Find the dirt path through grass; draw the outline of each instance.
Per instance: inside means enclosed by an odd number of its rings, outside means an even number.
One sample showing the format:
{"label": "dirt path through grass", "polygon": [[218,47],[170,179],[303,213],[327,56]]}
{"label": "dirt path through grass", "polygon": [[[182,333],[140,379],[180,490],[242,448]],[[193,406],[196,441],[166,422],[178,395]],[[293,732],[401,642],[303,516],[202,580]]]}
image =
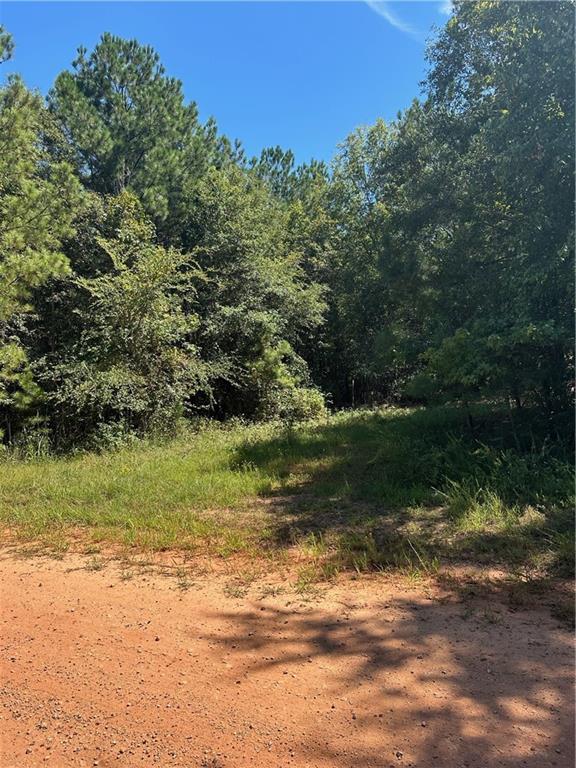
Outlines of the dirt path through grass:
{"label": "dirt path through grass", "polygon": [[515,611],[500,603],[466,600],[433,585],[410,586],[383,576],[343,580],[311,599],[266,584],[252,585],[247,596],[227,594],[221,577],[199,577],[185,590],[175,580],[145,572],[124,579],[117,563],[92,571],[89,558],[68,554],[63,560],[19,559],[5,551],[0,562],[2,600],[0,765],[4,768],[95,766],[102,768],[142,766],[232,768],[240,766],[350,768],[413,766],[418,768],[571,767],[574,761],[571,634],[545,611]]}

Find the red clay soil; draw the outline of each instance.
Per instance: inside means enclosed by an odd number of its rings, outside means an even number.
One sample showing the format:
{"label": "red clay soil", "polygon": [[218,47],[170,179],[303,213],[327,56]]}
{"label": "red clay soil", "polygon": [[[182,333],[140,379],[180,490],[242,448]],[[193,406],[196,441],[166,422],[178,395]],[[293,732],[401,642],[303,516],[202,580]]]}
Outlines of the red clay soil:
{"label": "red clay soil", "polygon": [[344,581],[309,601],[290,591],[266,598],[255,584],[244,598],[227,595],[221,577],[199,577],[191,588],[183,592],[174,579],[149,574],[123,581],[117,564],[89,571],[87,558],[69,555],[62,560],[18,559],[5,551],[0,563],[2,594],[0,765],[4,768],[91,766],[106,768],[141,766],[227,768],[239,767],[423,768],[570,767],[574,765],[572,635],[545,611],[511,610],[501,602],[464,599],[434,586],[410,587],[383,577]]}

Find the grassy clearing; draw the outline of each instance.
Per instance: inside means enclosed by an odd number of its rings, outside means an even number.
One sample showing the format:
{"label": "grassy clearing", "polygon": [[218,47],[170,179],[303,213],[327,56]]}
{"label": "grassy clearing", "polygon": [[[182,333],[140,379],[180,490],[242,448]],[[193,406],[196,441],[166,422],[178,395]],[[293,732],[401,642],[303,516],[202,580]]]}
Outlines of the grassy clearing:
{"label": "grassy clearing", "polygon": [[66,458],[46,459],[35,461],[5,461],[0,466],[0,516],[3,521],[31,538],[75,527],[88,529],[95,540],[114,540],[147,548],[164,548],[177,545],[192,546],[200,541],[215,542],[232,550],[245,546],[240,529],[228,520],[224,524],[217,515],[202,515],[209,510],[242,510],[255,498],[272,490],[272,479],[265,470],[246,466],[231,467],[231,457],[242,441],[262,433],[262,427],[227,429],[213,427],[195,434],[190,434],[166,445],[143,445],[106,454],[87,454]]}
{"label": "grassy clearing", "polygon": [[222,427],[212,426],[164,445],[145,445],[102,455],[89,455],[24,462],[6,459],[0,466],[0,520],[21,537],[42,540],[63,551],[78,528],[93,541],[109,541],[145,549],[187,549],[225,557],[234,553],[281,560],[288,552],[300,562],[298,581],[302,589],[343,569],[366,570],[394,567],[414,574],[435,572],[441,562],[471,560],[504,565],[518,572],[570,576],[574,559],[572,463],[560,440],[553,446],[535,439],[533,418],[525,432],[501,418],[477,413],[475,431],[470,433],[464,413],[455,409],[416,410],[386,409],[340,413],[323,422],[292,428],[270,425]]}

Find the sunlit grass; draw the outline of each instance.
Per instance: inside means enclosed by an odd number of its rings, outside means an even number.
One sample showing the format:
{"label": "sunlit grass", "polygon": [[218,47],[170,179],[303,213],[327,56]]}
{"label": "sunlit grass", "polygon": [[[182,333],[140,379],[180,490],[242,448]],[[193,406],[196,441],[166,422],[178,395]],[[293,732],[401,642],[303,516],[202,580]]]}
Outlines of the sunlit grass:
{"label": "sunlit grass", "polygon": [[326,420],[290,428],[279,425],[209,426],[164,444],[145,444],[108,453],[28,461],[6,458],[0,465],[0,521],[19,537],[46,541],[56,552],[64,553],[78,532],[93,543],[115,542],[142,550],[177,549],[199,551],[218,557],[242,556],[281,558],[290,550],[301,564],[303,585],[313,577],[329,578],[341,570],[364,571],[393,568],[410,572],[433,573],[443,560],[468,559],[538,567],[566,575],[573,567],[573,498],[571,462],[559,448],[512,450],[488,419],[482,435],[467,435],[464,415],[456,409],[389,409],[338,413]]}
{"label": "sunlit grass", "polygon": [[[0,466],[0,517],[4,523],[19,528],[30,537],[55,529],[74,526],[91,529],[96,539],[117,538],[127,543],[149,548],[160,548],[193,543],[199,540],[218,540],[218,545],[232,551],[245,545],[228,521],[224,527],[215,516],[202,515],[210,510],[233,508],[240,511],[256,497],[273,489],[274,479],[271,474],[256,467],[240,466],[230,467],[230,455],[238,444],[252,437],[249,428],[239,427],[234,430],[210,428],[195,435],[189,435],[167,445],[134,447],[103,455],[89,454],[72,457],[25,462],[5,461]],[[262,434],[262,427],[252,430]]]}

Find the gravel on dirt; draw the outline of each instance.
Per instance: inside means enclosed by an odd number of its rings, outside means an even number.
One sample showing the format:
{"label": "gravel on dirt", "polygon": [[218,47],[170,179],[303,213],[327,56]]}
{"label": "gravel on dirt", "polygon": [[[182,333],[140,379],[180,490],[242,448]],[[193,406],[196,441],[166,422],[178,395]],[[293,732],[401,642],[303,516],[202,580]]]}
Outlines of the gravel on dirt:
{"label": "gravel on dirt", "polygon": [[141,572],[128,580],[114,563],[96,571],[83,556],[21,559],[6,551],[0,559],[1,601],[0,768],[70,767],[127,768],[142,766],[197,768],[465,768],[571,768],[574,764],[572,635],[544,610],[511,610],[507,605],[465,600],[440,586],[405,584],[384,576],[341,581],[312,597],[251,586],[248,594],[229,596],[219,576],[195,578],[185,591],[164,575]]}

